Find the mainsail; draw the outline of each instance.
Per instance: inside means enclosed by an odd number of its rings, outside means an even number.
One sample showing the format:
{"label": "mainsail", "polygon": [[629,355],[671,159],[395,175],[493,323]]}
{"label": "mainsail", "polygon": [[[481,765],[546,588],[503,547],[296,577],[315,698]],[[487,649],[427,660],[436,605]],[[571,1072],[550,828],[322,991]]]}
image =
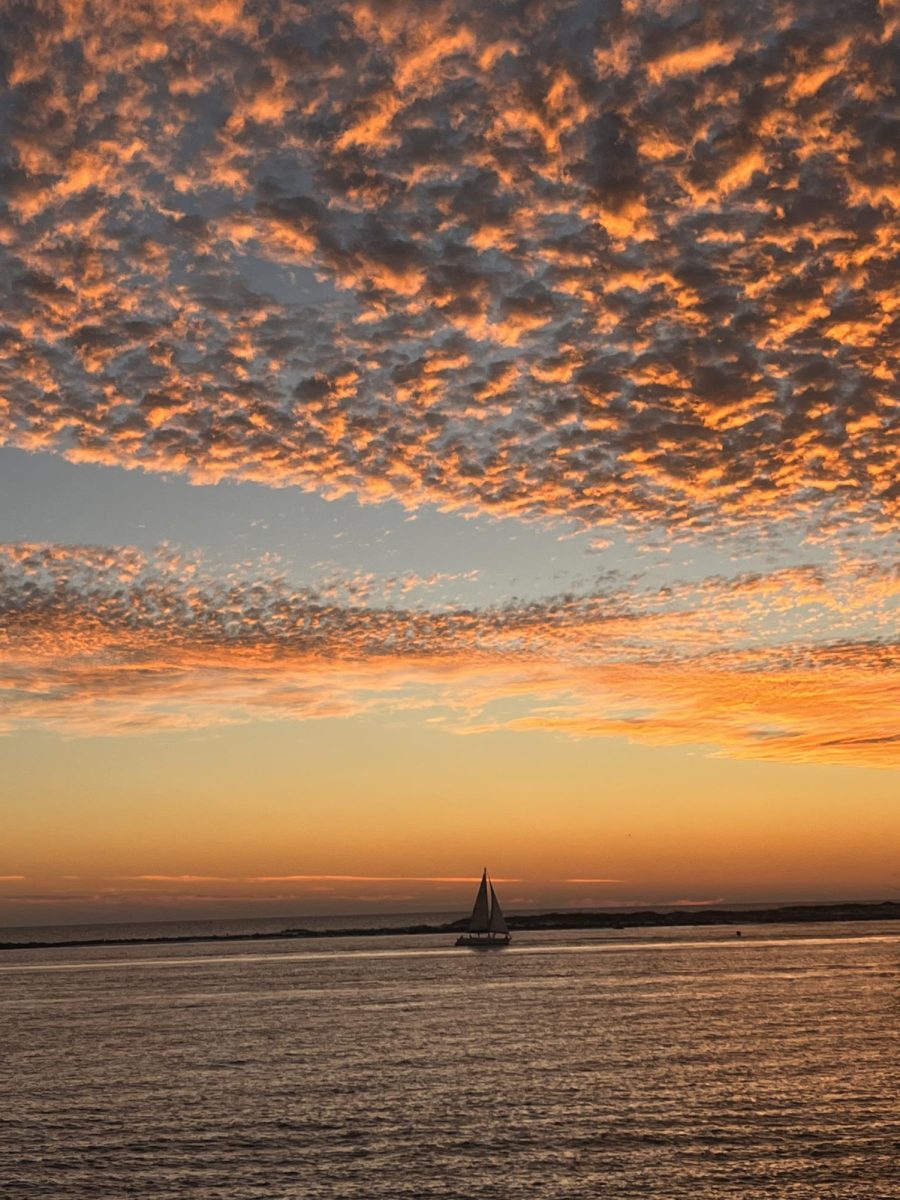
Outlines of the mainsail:
{"label": "mainsail", "polygon": [[504,934],[508,934],[508,927],[498,900],[494,891],[493,884],[490,885],[491,907],[491,911],[488,929],[490,933]]}
{"label": "mainsail", "polygon": [[[491,915],[489,909],[487,872],[485,868],[472,912],[468,927],[470,932],[476,933],[487,932],[491,929]],[[494,889],[491,887],[492,895]]]}

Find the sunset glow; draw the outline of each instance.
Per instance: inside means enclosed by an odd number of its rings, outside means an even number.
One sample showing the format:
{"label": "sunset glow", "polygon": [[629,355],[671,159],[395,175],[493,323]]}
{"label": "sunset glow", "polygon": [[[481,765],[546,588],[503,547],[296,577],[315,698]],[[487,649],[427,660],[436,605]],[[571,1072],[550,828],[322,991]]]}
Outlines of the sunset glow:
{"label": "sunset glow", "polygon": [[6,925],[139,917],[464,910],[487,861],[509,907],[667,905],[893,897],[900,893],[900,567],[898,563],[898,127],[892,111],[900,7],[805,0],[687,6],[660,0],[616,4],[294,3],[289,0],[43,1],[30,23],[5,15],[0,304],[0,918]]}

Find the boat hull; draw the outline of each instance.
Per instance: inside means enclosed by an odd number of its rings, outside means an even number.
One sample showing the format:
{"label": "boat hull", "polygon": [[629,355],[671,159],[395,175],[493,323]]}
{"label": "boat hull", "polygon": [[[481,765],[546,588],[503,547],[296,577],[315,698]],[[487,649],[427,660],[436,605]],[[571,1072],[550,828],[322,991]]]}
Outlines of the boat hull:
{"label": "boat hull", "polygon": [[511,940],[509,935],[493,937],[479,937],[475,935],[461,935],[456,942],[456,946],[480,950],[502,949],[508,946]]}

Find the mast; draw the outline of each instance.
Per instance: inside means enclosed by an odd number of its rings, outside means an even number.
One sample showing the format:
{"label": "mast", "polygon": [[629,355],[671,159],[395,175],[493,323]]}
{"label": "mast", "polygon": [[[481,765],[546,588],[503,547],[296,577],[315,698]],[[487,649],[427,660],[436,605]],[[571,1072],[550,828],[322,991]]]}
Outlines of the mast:
{"label": "mast", "polygon": [[490,913],[489,906],[487,872],[485,867],[469,923],[469,932],[476,933],[488,932],[490,928]]}

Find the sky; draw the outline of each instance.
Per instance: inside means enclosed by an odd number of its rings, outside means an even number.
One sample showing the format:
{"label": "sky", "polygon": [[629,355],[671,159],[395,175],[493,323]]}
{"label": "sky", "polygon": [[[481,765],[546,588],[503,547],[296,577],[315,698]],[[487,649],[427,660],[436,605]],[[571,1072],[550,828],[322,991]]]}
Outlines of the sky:
{"label": "sky", "polygon": [[464,910],[486,863],[508,907],[876,899],[900,896],[900,812],[898,228],[898,0],[634,0],[382,3],[275,0],[12,0],[0,8],[0,919],[5,925],[197,917]]}

